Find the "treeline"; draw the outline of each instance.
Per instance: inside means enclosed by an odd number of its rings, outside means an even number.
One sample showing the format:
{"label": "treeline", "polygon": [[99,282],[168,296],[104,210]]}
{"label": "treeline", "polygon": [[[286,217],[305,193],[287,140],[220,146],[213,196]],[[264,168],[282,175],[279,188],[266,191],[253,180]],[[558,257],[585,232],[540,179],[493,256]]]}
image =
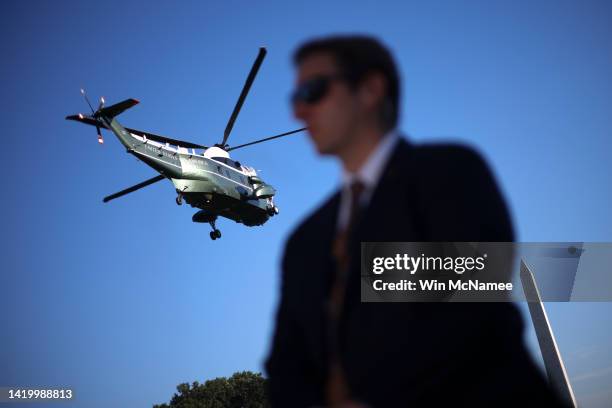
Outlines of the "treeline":
{"label": "treeline", "polygon": [[157,404],[152,408],[267,408],[271,405],[267,402],[265,391],[267,380],[259,373],[245,371],[234,373],[230,378],[220,377],[201,384],[196,381],[191,384],[183,383],[177,386],[177,392],[173,396],[169,403]]}

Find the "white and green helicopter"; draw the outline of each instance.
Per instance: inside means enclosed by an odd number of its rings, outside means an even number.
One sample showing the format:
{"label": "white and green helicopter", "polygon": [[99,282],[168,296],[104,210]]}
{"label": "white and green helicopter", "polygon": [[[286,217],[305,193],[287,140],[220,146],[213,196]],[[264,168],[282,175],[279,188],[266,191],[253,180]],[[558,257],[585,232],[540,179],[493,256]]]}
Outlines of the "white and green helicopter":
{"label": "white and green helicopter", "polygon": [[174,139],[143,131],[122,126],[115,117],[140,102],[134,99],[128,99],[108,107],[104,107],[104,98],[100,98],[98,110],[94,110],[84,90],[80,90],[92,112],[90,116],[82,114],[68,116],[65,118],[97,127],[98,143],[104,143],[100,128],[111,130],[130,153],[157,171],[159,175],[104,198],[103,202],[107,202],[162,180],[169,179],[173,184],[177,192],[176,203],[181,206],[183,200],[192,206],[201,209],[191,217],[194,222],[208,223],[213,227],[209,237],[214,240],[221,237],[221,231],[214,226],[219,215],[247,226],[263,225],[271,216],[278,214],[279,210],[274,203],[275,188],[260,179],[254,169],[231,159],[228,153],[233,150],[300,132],[306,128],[299,129],[232,147],[226,144],[238,114],[266,54],[266,48],[260,48],[259,53],[251,69],[225,130],[221,143],[209,147],[194,143]]}

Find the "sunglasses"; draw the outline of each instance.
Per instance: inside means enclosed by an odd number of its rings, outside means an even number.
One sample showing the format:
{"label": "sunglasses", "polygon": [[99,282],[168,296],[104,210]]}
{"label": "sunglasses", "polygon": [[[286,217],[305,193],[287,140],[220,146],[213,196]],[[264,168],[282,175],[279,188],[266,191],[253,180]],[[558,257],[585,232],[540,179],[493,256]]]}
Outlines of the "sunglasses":
{"label": "sunglasses", "polygon": [[339,80],[345,80],[346,76],[339,74],[334,75],[318,76],[303,82],[295,89],[291,95],[291,101],[294,106],[299,102],[311,105],[316,103],[323,99],[327,94],[330,88],[332,81]]}

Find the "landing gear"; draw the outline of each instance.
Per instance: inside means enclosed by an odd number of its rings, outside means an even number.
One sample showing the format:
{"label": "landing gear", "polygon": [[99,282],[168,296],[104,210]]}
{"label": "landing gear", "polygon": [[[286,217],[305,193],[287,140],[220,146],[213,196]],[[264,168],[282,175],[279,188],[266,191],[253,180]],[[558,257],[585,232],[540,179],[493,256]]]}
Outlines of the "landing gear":
{"label": "landing gear", "polygon": [[212,221],[209,223],[213,229],[210,233],[210,238],[213,240],[220,239],[221,237],[221,231],[215,227],[215,221]]}
{"label": "landing gear", "polygon": [[182,190],[176,190],[177,192],[177,196],[175,200],[177,205],[182,205],[183,194],[186,189],[187,191],[188,186],[184,186]]}

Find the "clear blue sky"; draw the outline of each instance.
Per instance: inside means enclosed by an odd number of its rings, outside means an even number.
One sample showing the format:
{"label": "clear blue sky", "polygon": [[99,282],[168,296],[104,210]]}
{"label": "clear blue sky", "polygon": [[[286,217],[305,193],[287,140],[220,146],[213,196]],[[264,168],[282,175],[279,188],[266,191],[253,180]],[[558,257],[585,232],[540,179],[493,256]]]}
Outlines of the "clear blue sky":
{"label": "clear blue sky", "polygon": [[[342,32],[367,32],[378,36],[391,47],[401,68],[403,99],[401,128],[415,141],[457,140],[476,146],[487,157],[510,204],[520,241],[612,241],[612,159],[612,42],[612,3],[605,1],[565,1],[297,2],[167,2],[94,1],[29,2],[5,1],[0,7],[2,161],[2,271],[0,275],[0,385],[52,385],[73,387],[82,407],[147,406],[169,400],[179,383],[230,375],[238,370],[261,370],[268,347],[278,292],[278,265],[284,240],[300,218],[334,189],[339,179],[337,163],[318,158],[304,135],[238,151],[233,157],[262,171],[261,176],[276,187],[281,214],[262,227],[249,229],[231,222],[219,222],[224,238],[214,242],[208,238],[208,226],[191,223],[192,208],[175,206],[173,188],[167,180],[105,205],[102,197],[153,176],[153,171],[126,154],[110,133],[99,147],[93,128],[64,120],[65,115],[88,111],[78,92],[84,85],[93,99],[103,94],[110,104],[133,96],[142,103],[118,118],[124,125],[205,144],[218,142],[259,46],[266,45],[269,52],[234,128],[230,143],[237,144],[301,126],[291,116],[287,100],[294,79],[289,57],[298,43],[315,35]],[[548,304],[549,315],[580,404],[585,407],[609,406],[612,396],[612,306],[606,303],[584,304]],[[525,337],[535,351],[533,332]]]}

